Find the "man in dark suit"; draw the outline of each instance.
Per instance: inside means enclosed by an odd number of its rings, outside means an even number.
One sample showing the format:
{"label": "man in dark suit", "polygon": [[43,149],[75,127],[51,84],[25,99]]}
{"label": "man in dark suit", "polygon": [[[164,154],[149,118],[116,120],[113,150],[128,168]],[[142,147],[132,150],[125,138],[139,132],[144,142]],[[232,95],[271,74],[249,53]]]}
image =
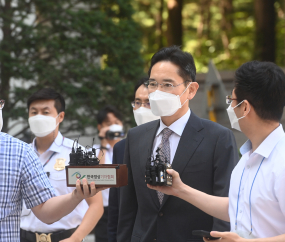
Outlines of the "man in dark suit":
{"label": "man in dark suit", "polygon": [[188,101],[194,98],[199,86],[195,80],[196,70],[193,58],[189,53],[181,51],[178,47],[173,46],[161,50],[152,57],[148,82],[149,98],[152,112],[156,115],[161,116],[161,120],[154,121],[137,127],[130,130],[126,140],[124,161],[128,166],[129,177],[128,186],[121,188],[118,234],[118,242],[143,242],[158,241],[163,242],[186,241],[204,241],[200,238],[192,235],[192,230],[213,230],[224,231],[229,230],[229,224],[213,218],[186,202],[178,198],[162,194],[147,188],[145,181],[145,170],[147,158],[151,155],[155,155],[157,147],[160,147],[166,157],[170,162],[174,170],[178,171],[183,182],[192,187],[212,195],[221,196],[228,196],[229,182],[231,172],[238,160],[238,154],[234,137],[231,131],[216,123],[197,117],[189,108]]}
{"label": "man in dark suit", "polygon": [[[148,79],[148,77],[144,77],[139,80],[135,86],[134,91],[134,101],[130,104],[132,104],[135,120],[138,125],[158,119],[160,118],[154,115],[153,115],[150,108],[147,85],[146,87],[145,83]],[[109,197],[109,202],[108,225],[107,229],[108,233],[108,242],[117,242],[117,231],[119,211],[120,192],[120,188],[110,188]],[[123,164],[124,153],[125,147],[125,138],[116,144],[113,149],[113,164]]]}

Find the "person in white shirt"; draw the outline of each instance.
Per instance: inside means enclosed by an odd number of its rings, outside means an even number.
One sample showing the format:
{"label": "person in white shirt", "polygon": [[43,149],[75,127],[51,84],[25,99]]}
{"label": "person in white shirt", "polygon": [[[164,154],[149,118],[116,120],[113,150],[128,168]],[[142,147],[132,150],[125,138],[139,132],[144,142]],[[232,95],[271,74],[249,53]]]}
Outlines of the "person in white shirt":
{"label": "person in white shirt", "polygon": [[211,215],[231,223],[231,232],[222,232],[212,231],[211,235],[215,237],[221,237],[220,241],[229,242],[244,242],[248,241],[255,242],[277,242],[285,241],[285,194],[284,190],[285,178],[285,136],[283,128],[280,123],[285,103],[285,75],[282,69],[273,63],[254,61],[243,64],[236,72],[232,96],[227,96],[226,100],[229,105],[227,109],[232,128],[242,131],[249,139],[240,149],[242,156],[239,162],[233,171],[231,177],[229,197],[224,198],[208,195],[184,184],[175,170],[167,172],[173,176],[173,187],[148,187],[170,195],[176,196],[190,203]]}
{"label": "person in white shirt", "polygon": [[[113,105],[108,105],[99,110],[97,117],[97,121],[98,135],[100,140],[100,144],[95,144],[93,147],[97,149],[97,155],[100,160],[100,164],[112,164],[113,156],[113,148],[115,144],[121,140],[121,137],[112,137],[108,136],[108,131],[119,131],[118,133],[123,134],[123,116]],[[107,228],[108,220],[109,193],[109,188],[102,191],[104,211],[103,215],[96,226],[92,232],[96,238],[96,242],[108,242]]]}
{"label": "person in white shirt", "polygon": [[[36,92],[30,96],[27,103],[29,114],[29,122],[30,128],[36,137],[31,144],[33,149],[37,155],[55,191],[57,196],[72,192],[74,188],[66,186],[66,174],[65,167],[69,162],[69,156],[73,145],[73,141],[65,137],[63,137],[59,130],[59,124],[63,121],[65,113],[65,102],[62,96],[54,90],[50,88],[45,88]],[[21,242],[30,242],[37,241],[37,237],[48,238],[50,233],[51,242],[64,241],[82,241],[85,236],[93,229],[103,213],[103,205],[101,191],[93,197],[84,200],[68,215],[54,223],[49,225],[42,222],[24,205],[21,216]]]}

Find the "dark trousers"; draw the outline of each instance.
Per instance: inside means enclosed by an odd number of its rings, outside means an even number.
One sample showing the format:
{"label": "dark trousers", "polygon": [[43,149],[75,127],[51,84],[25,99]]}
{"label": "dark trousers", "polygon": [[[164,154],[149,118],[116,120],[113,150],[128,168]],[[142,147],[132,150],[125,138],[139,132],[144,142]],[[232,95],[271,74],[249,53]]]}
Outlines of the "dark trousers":
{"label": "dark trousers", "polygon": [[103,215],[93,230],[92,233],[95,234],[96,240],[96,242],[108,242],[107,226],[108,224],[108,207],[104,207],[104,211]]}

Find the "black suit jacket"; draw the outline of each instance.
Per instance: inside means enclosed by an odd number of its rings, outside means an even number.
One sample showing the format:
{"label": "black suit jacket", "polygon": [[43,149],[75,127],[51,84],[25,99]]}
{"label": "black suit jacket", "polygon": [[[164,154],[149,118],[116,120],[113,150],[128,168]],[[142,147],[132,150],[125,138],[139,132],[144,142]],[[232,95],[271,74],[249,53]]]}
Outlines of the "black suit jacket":
{"label": "black suit jacket", "polygon": [[[161,206],[160,206],[156,191],[147,188],[145,181],[145,170],[146,162],[152,151],[153,142],[159,125],[159,120],[135,127],[129,131],[126,143],[124,161],[128,167],[128,186],[121,187],[118,233],[117,238],[119,242],[148,242],[152,241],[167,242],[176,242],[203,241],[201,237],[192,236],[192,230],[215,230],[222,231],[229,230],[229,224],[213,218],[192,205],[183,200],[173,196],[165,195]],[[181,178],[184,183],[194,188],[209,194],[220,196],[228,196],[229,185],[231,173],[238,160],[238,153],[234,137],[230,130],[216,123],[199,118],[192,112],[180,139],[172,164],[173,169],[179,172]]]}
{"label": "black suit jacket", "polygon": [[[109,195],[109,204],[108,221],[108,225],[107,229],[108,233],[108,242],[117,242],[117,231],[119,212],[120,191],[120,188],[110,188]],[[126,140],[124,139],[115,144],[115,145],[113,149],[113,164],[123,164],[124,153]]]}

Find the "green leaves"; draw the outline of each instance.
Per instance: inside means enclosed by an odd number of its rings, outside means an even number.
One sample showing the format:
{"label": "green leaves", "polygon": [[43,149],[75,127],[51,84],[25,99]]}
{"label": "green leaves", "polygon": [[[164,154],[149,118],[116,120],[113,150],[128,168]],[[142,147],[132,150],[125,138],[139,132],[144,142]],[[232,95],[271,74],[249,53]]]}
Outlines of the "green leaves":
{"label": "green leaves", "polygon": [[[11,70],[6,78],[10,83],[12,79],[17,79],[27,84],[27,87],[12,87],[7,90],[0,90],[1,97],[4,91],[10,93],[8,105],[3,113],[7,122],[7,118],[15,119],[27,116],[25,110],[25,102],[30,94],[42,87],[51,87],[62,93],[67,102],[66,119],[72,123],[68,129],[80,131],[82,134],[87,126],[96,126],[95,116],[98,109],[107,104],[112,104],[119,108],[127,118],[131,113],[130,103],[134,84],[141,75],[143,63],[140,53],[141,48],[140,37],[137,24],[132,19],[133,10],[130,4],[130,0],[117,1],[113,0],[83,0],[79,1],[71,0],[32,0],[25,4],[17,0],[17,7],[10,9],[13,14],[9,21],[15,26],[9,43],[9,49],[2,48],[8,44],[8,40],[2,39],[0,51],[1,68],[7,68]],[[4,24],[6,19],[2,11],[0,19]],[[17,112],[12,111],[18,106]],[[6,125],[4,131],[9,130]],[[20,20],[16,15],[22,16]]]}

